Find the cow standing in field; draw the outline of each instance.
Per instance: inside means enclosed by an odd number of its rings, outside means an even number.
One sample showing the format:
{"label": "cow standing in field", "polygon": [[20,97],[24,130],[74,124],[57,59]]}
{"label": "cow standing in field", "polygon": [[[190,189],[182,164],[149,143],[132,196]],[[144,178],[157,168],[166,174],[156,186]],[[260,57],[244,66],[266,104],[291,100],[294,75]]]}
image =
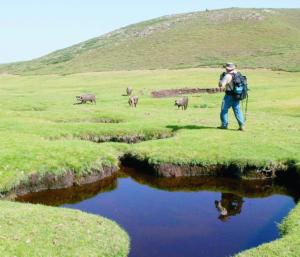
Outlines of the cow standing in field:
{"label": "cow standing in field", "polygon": [[133,90],[133,88],[131,87],[127,87],[126,92],[128,97],[129,96],[132,94]]}
{"label": "cow standing in field", "polygon": [[188,97],[183,97],[177,100],[175,100],[175,106],[178,106],[179,109],[181,106],[182,110],[186,110],[188,106]]}
{"label": "cow standing in field", "polygon": [[138,102],[138,96],[130,96],[128,102],[130,107],[136,107]]}
{"label": "cow standing in field", "polygon": [[76,103],[74,104],[87,104],[85,103],[90,102],[96,104],[96,96],[93,94],[83,94],[85,95],[77,96],[76,97],[77,101],[81,101]]}

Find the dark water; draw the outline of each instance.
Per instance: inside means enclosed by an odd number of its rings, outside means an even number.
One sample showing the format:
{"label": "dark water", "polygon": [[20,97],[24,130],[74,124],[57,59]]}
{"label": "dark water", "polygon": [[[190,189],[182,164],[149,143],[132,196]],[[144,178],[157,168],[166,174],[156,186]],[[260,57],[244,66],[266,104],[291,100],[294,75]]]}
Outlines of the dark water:
{"label": "dark water", "polygon": [[46,191],[25,196],[18,200],[76,209],[110,218],[118,223],[129,233],[131,240],[131,257],[164,257],[168,256],[177,257],[219,257],[230,256],[240,251],[275,239],[279,236],[277,226],[294,206],[297,197],[282,186],[277,185],[272,181],[243,181],[226,178],[195,177],[191,178],[157,178],[139,173],[130,169],[126,169],[115,176],[100,182],[80,187],[75,187],[70,189]]}

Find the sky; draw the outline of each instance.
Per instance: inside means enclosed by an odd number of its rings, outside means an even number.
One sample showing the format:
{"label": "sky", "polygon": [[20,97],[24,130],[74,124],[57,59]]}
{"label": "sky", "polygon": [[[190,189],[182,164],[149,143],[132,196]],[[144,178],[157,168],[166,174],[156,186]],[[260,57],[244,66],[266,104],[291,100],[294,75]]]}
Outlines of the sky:
{"label": "sky", "polygon": [[32,59],[62,48],[96,37],[113,30],[130,24],[165,15],[203,10],[208,9],[215,9],[235,7],[278,8],[300,8],[300,0],[286,0],[282,1],[274,0],[255,0],[251,1],[243,0],[177,0],[110,0],[46,0],[0,0],[0,63],[5,63]]}

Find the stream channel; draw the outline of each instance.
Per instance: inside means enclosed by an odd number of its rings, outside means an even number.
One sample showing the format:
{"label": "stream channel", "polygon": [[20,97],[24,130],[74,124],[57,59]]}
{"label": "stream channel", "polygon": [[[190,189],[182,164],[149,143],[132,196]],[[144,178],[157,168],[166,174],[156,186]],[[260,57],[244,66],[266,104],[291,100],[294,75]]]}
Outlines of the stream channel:
{"label": "stream channel", "polygon": [[230,256],[243,250],[274,240],[280,236],[277,226],[295,205],[299,197],[299,191],[280,185],[273,180],[243,180],[220,177],[199,177],[159,178],[145,172],[129,168],[124,168],[113,176],[91,184],[64,189],[52,190],[28,194],[18,198],[17,201],[36,203],[67,208],[78,209],[90,213],[103,216],[115,221],[127,231],[131,239],[131,246],[130,257],[221,257]]}

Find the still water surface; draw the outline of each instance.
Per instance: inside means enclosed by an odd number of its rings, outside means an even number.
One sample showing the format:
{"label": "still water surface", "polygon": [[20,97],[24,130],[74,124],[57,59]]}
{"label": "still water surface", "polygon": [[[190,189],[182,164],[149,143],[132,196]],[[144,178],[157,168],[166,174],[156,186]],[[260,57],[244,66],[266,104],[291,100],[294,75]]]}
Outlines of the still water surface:
{"label": "still water surface", "polygon": [[90,213],[104,216],[116,221],[129,233],[131,240],[131,248],[130,257],[164,257],[168,256],[177,257],[223,257],[232,255],[240,251],[275,239],[279,236],[277,226],[295,205],[295,196],[291,196],[284,187],[278,186],[271,181],[243,181],[225,178],[194,177],[190,178],[155,178],[148,175],[144,175],[131,169],[126,169],[115,176],[100,182],[84,186],[60,190],[54,190],[31,194],[23,197],[18,200],[77,209]]}

